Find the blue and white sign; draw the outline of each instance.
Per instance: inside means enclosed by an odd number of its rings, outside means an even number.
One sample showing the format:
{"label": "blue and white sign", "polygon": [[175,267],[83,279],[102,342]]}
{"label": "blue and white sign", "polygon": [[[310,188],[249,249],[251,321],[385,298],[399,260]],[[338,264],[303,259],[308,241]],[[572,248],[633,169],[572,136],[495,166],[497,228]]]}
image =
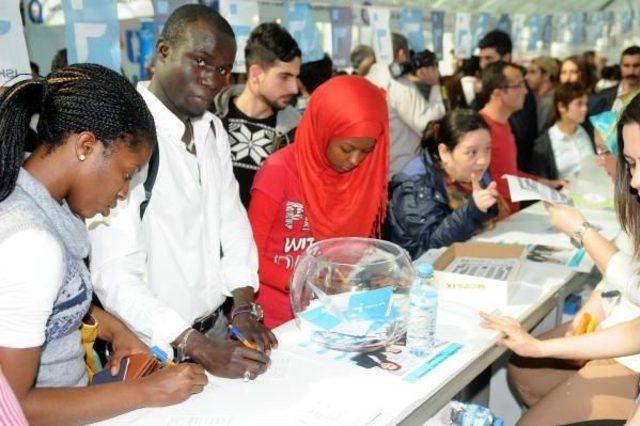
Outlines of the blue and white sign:
{"label": "blue and white sign", "polygon": [[609,38],[611,35],[615,24],[616,16],[614,12],[612,11],[605,11],[607,12],[603,12],[603,34],[605,38]]}
{"label": "blue and white sign", "polygon": [[433,47],[433,51],[439,59],[443,59],[443,46],[444,24],[444,16],[445,16],[443,11],[432,11],[431,14],[432,36]]}
{"label": "blue and white sign", "polygon": [[496,29],[498,29],[508,34],[511,34],[511,30],[512,26],[511,23],[511,19],[509,15],[505,13],[501,15],[496,25]]}
{"label": "blue and white sign", "polygon": [[604,37],[603,16],[602,12],[594,12],[590,14],[589,13],[588,18],[589,24],[587,30],[587,36],[586,41],[592,43]]}
{"label": "blue and white sign", "polygon": [[544,48],[548,49],[551,45],[553,36],[553,15],[545,15],[543,20],[542,29],[542,40]]}
{"label": "blue and white sign", "polygon": [[332,58],[334,66],[339,69],[344,69],[351,66],[350,59],[350,55],[352,40],[352,30],[353,18],[352,9],[348,7],[335,7],[330,9],[330,15],[332,27]]}
{"label": "blue and white sign", "polygon": [[483,36],[488,32],[491,18],[491,13],[480,13],[475,16],[474,39],[472,46],[475,50]]}
{"label": "blue and white sign", "polygon": [[618,11],[618,21],[620,25],[621,33],[623,35],[627,35],[632,31],[633,25],[633,16],[631,11],[628,10]]}
{"label": "blue and white sign", "polygon": [[529,52],[533,52],[537,51],[539,41],[541,41],[542,29],[542,15],[538,13],[531,15],[530,23],[530,27],[531,31],[527,48]]}
{"label": "blue and white sign", "polygon": [[584,28],[585,12],[571,12],[569,20],[569,28],[571,36],[570,41],[574,46],[580,44],[584,42]]}
{"label": "blue and white sign", "polygon": [[31,71],[25,38],[20,13],[20,0],[5,0],[0,3],[0,52],[11,52],[9,55],[4,53],[0,55],[0,87],[12,85],[19,81],[31,78]]}
{"label": "blue and white sign", "polygon": [[321,38],[313,20],[311,8],[308,3],[299,3],[290,1],[284,3],[284,17],[283,21],[285,26],[297,42],[302,52],[302,61],[303,63],[321,60],[324,55]]}
{"label": "blue and white sign", "polygon": [[523,14],[516,14],[514,16],[512,28],[512,41],[514,45],[518,45],[524,28],[527,20],[527,16]]}
{"label": "blue and white sign", "polygon": [[25,2],[26,14],[30,23],[35,24],[44,24],[44,16],[43,5],[41,0],[30,0],[27,2]]}
{"label": "blue and white sign", "polygon": [[198,0],[198,3],[202,5],[208,6],[210,8],[214,10],[219,11],[221,0],[220,2],[217,0]]}
{"label": "blue and white sign", "polygon": [[136,72],[127,76],[134,84],[141,80],[149,80],[150,77],[147,70],[147,62],[153,54],[155,43],[155,31],[154,22],[150,20],[142,20],[137,29],[125,29],[124,34],[126,42],[126,61],[123,65],[123,70],[129,68],[131,64],[135,64]]}
{"label": "blue and white sign", "polygon": [[471,31],[471,14],[467,13],[456,13],[455,30],[455,55],[459,58],[467,58],[471,56],[473,51],[474,46],[472,45],[473,41]]}
{"label": "blue and white sign", "polygon": [[68,60],[69,64],[89,62],[102,65],[119,72],[121,68],[121,54],[119,42],[119,25],[117,13],[117,0],[61,0],[65,17],[65,33],[68,51]]}
{"label": "blue and white sign", "polygon": [[156,37],[158,37],[162,32],[164,25],[171,14],[175,9],[181,6],[187,4],[191,4],[195,2],[191,0],[152,0],[154,11],[154,21],[156,32]]}
{"label": "blue and white sign", "polygon": [[401,32],[408,40],[410,49],[416,52],[420,52],[425,50],[424,29],[424,18],[420,9],[414,8],[403,8],[400,15],[400,19],[399,23]]}
{"label": "blue and white sign", "polygon": [[369,10],[370,21],[373,32],[373,46],[378,62],[387,63],[393,62],[393,51],[390,27],[390,9],[379,7],[371,7]]}
{"label": "blue and white sign", "polygon": [[259,22],[259,7],[257,1],[234,0],[221,0],[219,5],[221,15],[227,19],[234,30],[237,46],[237,51],[233,71],[239,73],[246,72],[245,49],[249,36],[252,30]]}

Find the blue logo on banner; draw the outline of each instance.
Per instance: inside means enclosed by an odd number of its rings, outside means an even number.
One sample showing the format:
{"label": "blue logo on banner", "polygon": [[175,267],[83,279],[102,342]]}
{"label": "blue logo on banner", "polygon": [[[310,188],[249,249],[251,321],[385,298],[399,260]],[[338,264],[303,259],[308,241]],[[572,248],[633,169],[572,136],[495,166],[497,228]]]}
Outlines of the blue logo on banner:
{"label": "blue logo on banner", "polygon": [[[134,83],[140,80],[148,80],[150,76],[149,75],[146,67],[148,58],[153,54],[155,36],[154,23],[151,21],[141,21],[139,30],[126,30],[126,37],[127,57],[130,62],[138,64],[139,68],[139,73],[131,77]],[[135,38],[138,42],[136,47],[134,43]]]}
{"label": "blue logo on banner", "polygon": [[410,48],[417,52],[420,52],[425,50],[423,19],[422,13],[419,9],[403,8],[400,18],[400,27],[402,30],[402,34],[406,36],[408,40]]}
{"label": "blue logo on banner", "polygon": [[511,34],[511,20],[509,15],[507,14],[502,14],[499,19],[498,24],[497,22],[496,28],[508,34]]}
{"label": "blue logo on banner", "polygon": [[11,27],[11,22],[9,21],[0,20],[0,36],[7,34],[10,31]]}
{"label": "blue logo on banner", "polygon": [[351,34],[351,30],[353,18],[351,8],[341,7],[335,7],[337,8],[332,8],[330,13],[332,28],[332,44],[333,62],[336,67],[341,68],[346,68],[350,66]]}
{"label": "blue logo on banner", "polygon": [[478,46],[478,44],[482,38],[488,32],[490,20],[492,15],[488,13],[481,13],[476,16],[474,36],[474,40],[472,45],[474,48]]}
{"label": "blue logo on banner", "polygon": [[528,46],[528,51],[536,51],[537,47],[538,47],[538,43],[541,39],[542,25],[542,14],[534,14],[531,18],[531,33]]}
{"label": "blue logo on banner", "polygon": [[302,52],[302,63],[321,60],[324,55],[321,40],[312,18],[310,5],[307,3],[302,3],[284,2],[284,22],[285,26],[297,42]]}
{"label": "blue logo on banner", "polygon": [[219,11],[219,1],[217,0],[198,0],[198,2],[199,4],[207,6],[216,11]]}
{"label": "blue logo on banner", "polygon": [[30,0],[28,4],[28,14],[30,19],[32,23],[41,24],[43,23],[43,10],[41,2],[38,0]]}
{"label": "blue logo on banner", "polygon": [[443,40],[444,18],[444,12],[440,11],[432,11],[431,14],[432,31],[433,49],[438,58],[443,58]]}
{"label": "blue logo on banner", "polygon": [[63,0],[62,4],[65,17],[65,31],[68,50],[68,57],[69,63],[86,62],[96,63],[110,68],[116,71],[120,71],[121,65],[121,55],[119,43],[119,25],[116,0]]}

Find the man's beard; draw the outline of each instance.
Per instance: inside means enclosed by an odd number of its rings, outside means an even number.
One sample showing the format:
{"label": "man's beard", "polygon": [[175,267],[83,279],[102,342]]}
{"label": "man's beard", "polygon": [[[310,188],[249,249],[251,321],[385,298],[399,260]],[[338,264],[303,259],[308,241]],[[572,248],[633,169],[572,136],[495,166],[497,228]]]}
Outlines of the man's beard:
{"label": "man's beard", "polygon": [[265,98],[266,101],[271,108],[275,111],[279,111],[283,110],[289,106],[290,102],[285,103],[284,105],[280,104],[277,100],[269,100]]}

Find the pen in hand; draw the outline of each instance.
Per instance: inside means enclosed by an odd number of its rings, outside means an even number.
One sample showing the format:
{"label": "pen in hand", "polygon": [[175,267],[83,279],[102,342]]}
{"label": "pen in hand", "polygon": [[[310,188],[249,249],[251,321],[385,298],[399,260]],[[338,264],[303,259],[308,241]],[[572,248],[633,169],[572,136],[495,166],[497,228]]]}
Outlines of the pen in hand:
{"label": "pen in hand", "polygon": [[246,347],[254,350],[258,350],[257,346],[252,343],[234,326],[229,326],[230,331],[232,335],[233,335]]}

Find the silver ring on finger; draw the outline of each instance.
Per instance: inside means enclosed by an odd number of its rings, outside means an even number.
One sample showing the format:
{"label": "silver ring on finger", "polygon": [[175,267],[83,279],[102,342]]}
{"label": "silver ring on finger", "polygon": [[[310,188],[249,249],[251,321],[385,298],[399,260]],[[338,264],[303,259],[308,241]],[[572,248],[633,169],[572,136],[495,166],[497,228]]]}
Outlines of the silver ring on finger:
{"label": "silver ring on finger", "polygon": [[246,382],[248,382],[250,380],[251,376],[251,372],[248,370],[247,369],[244,373],[243,377],[243,381]]}

